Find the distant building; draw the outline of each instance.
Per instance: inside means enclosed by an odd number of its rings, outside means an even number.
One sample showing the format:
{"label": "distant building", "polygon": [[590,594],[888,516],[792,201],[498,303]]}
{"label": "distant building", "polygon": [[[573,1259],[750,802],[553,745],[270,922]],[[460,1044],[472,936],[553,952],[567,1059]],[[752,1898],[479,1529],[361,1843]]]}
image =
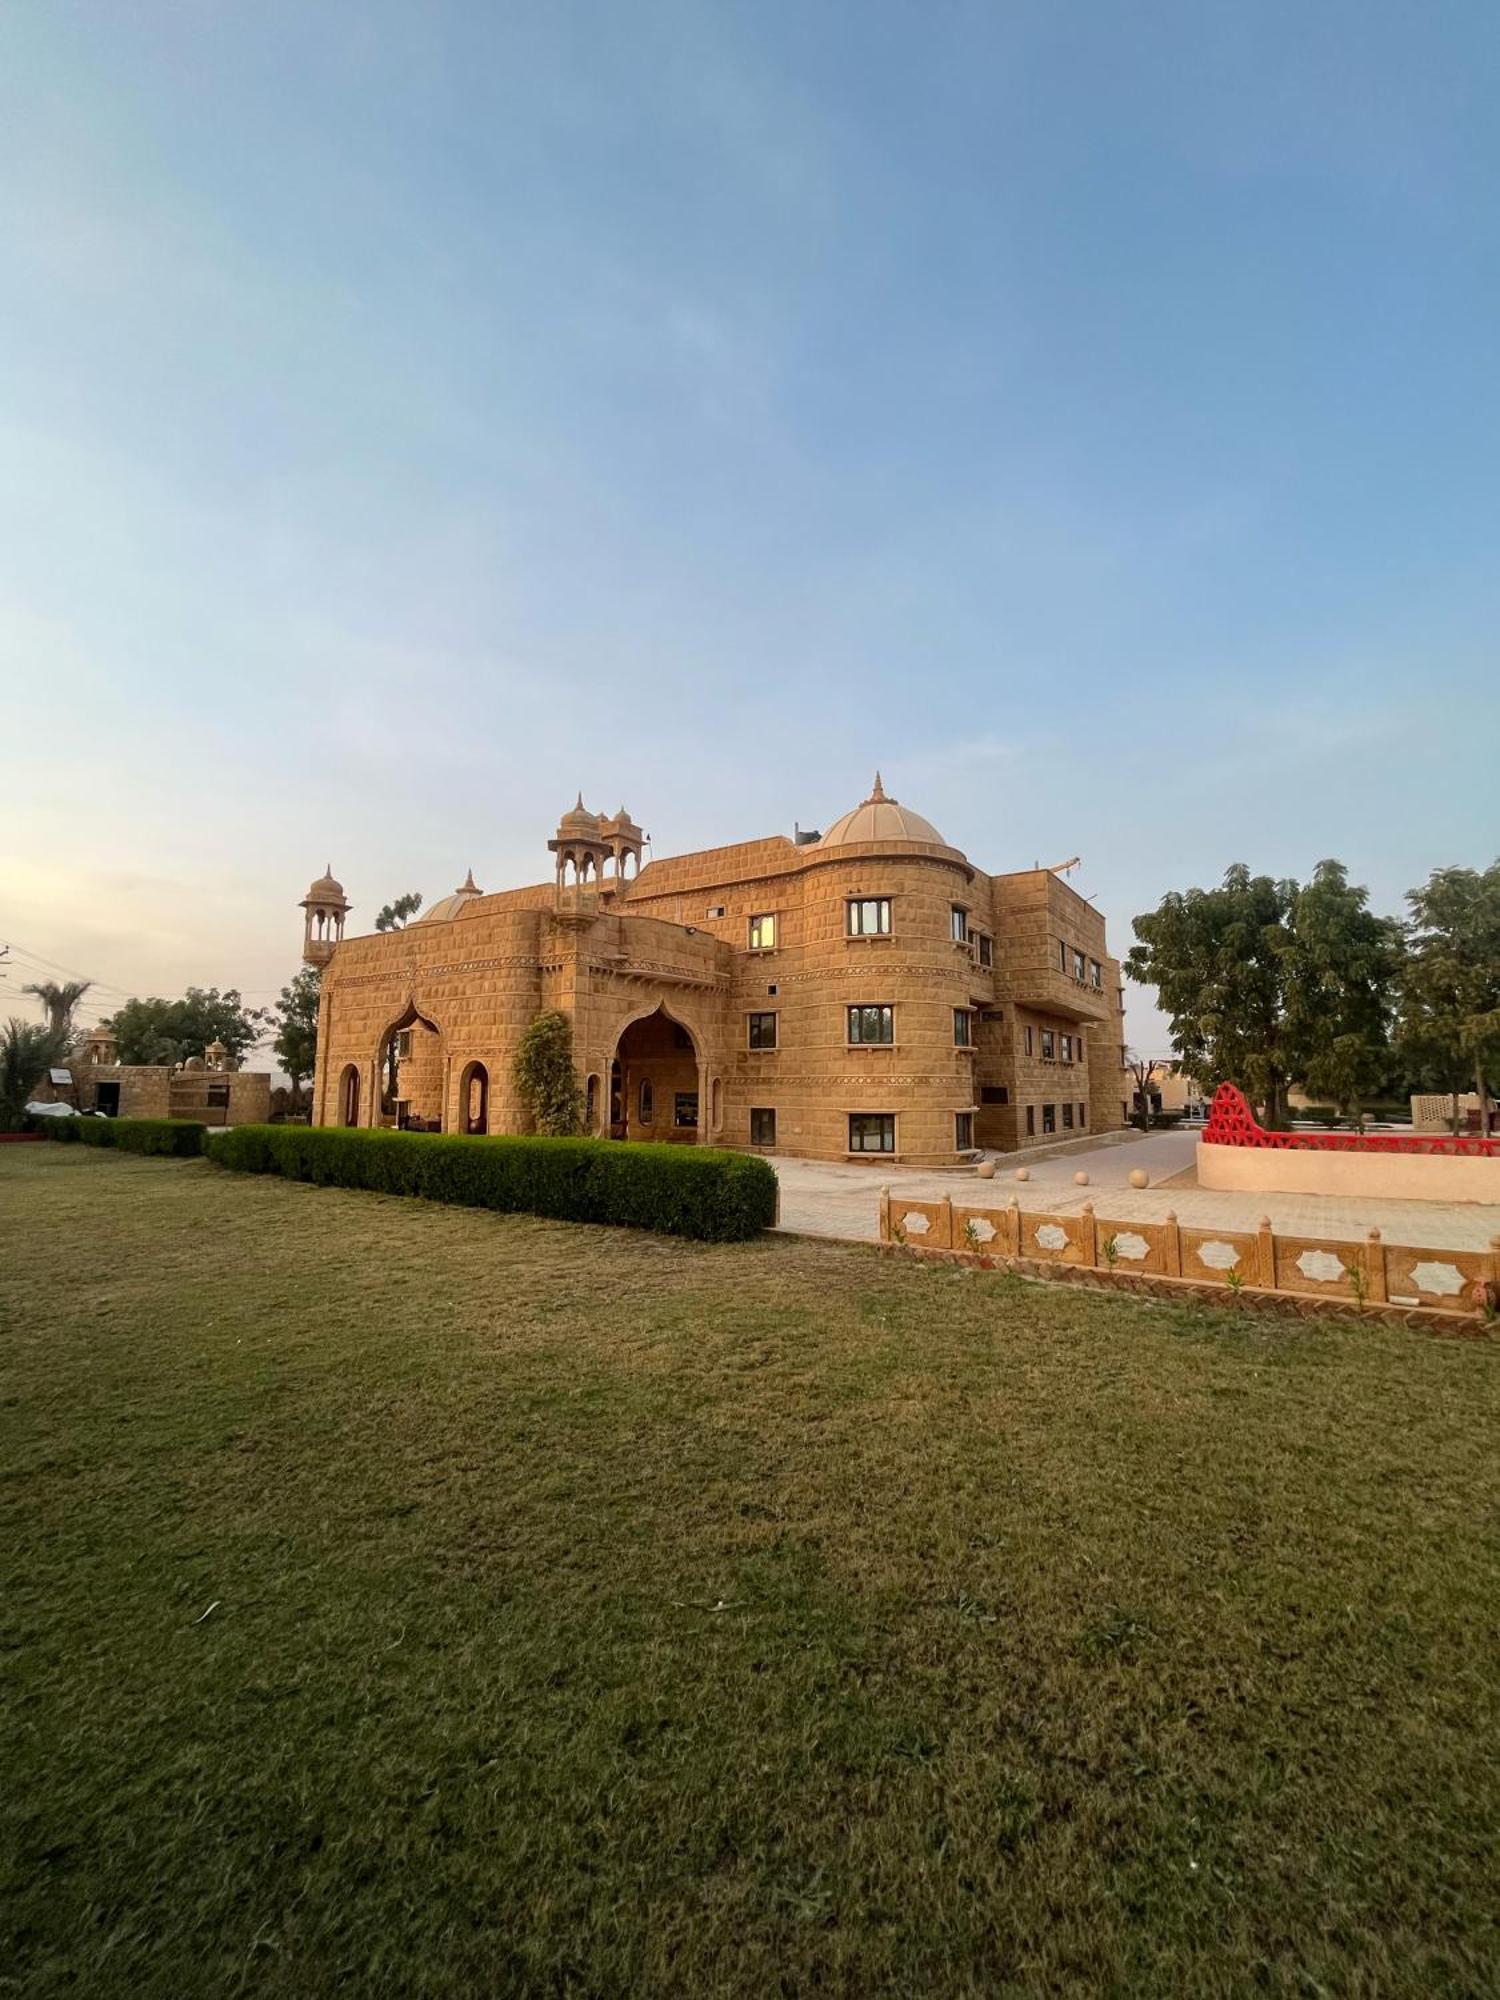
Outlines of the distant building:
{"label": "distant building", "polygon": [[270,1077],[268,1072],[246,1072],[232,1066],[222,1043],[210,1043],[203,1056],[190,1058],[181,1065],[119,1065],[115,1060],[117,1045],[113,1033],[101,1027],[88,1036],[82,1062],[72,1068],[72,1092],[57,1086],[49,1095],[74,1103],[80,1111],[131,1118],[179,1118],[220,1126],[264,1122],[270,1115]]}
{"label": "distant building", "polygon": [[870,795],[821,835],[777,836],[641,864],[646,837],[625,810],[604,818],[576,803],[551,838],[553,881],[491,895],[468,879],[404,930],[345,938],[348,898],[329,872],[305,896],[304,956],[324,968],[312,1119],[319,1124],[396,1124],[460,1132],[519,1132],[528,1128],[510,1079],[518,1039],[541,1012],[558,1009],[570,1020],[588,1130],[600,1136],[720,1145],[825,1158],[953,1163],[981,1147],[1013,1150],[1119,1126],[1120,980],[1099,913],[1050,869],[985,875],[927,821],[885,794],[878,777]]}

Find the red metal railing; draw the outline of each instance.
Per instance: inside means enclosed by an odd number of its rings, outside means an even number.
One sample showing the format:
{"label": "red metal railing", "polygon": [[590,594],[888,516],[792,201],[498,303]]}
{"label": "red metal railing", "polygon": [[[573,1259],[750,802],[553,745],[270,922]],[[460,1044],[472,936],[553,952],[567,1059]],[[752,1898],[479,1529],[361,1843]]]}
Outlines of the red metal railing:
{"label": "red metal railing", "polygon": [[1224,1082],[1215,1092],[1202,1138],[1207,1143],[1276,1150],[1306,1150],[1462,1157],[1500,1158],[1500,1138],[1471,1135],[1360,1134],[1353,1132],[1272,1132],[1260,1127],[1246,1098],[1237,1086]]}

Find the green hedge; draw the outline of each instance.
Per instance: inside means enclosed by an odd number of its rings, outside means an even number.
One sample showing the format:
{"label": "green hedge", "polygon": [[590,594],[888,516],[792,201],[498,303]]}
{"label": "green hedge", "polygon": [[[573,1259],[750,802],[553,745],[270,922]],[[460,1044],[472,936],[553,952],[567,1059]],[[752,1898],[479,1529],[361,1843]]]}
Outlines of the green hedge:
{"label": "green hedge", "polygon": [[210,1132],[204,1148],[210,1160],[239,1171],[270,1173],[319,1184],[418,1196],[447,1203],[568,1220],[636,1227],[710,1241],[742,1241],[774,1223],[778,1187],[773,1169],[761,1158],[698,1147],[534,1137],[468,1137],[371,1129],[264,1125]]}
{"label": "green hedge", "polygon": [[194,1157],[202,1154],[207,1127],[200,1123],[185,1120],[112,1118],[85,1115],[71,1118],[37,1118],[32,1126],[50,1140],[111,1148],[155,1157]]}

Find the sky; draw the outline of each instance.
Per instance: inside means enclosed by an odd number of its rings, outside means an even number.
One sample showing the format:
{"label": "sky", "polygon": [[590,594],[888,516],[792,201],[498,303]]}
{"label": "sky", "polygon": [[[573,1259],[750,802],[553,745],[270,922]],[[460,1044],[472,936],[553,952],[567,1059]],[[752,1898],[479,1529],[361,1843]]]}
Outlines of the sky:
{"label": "sky", "polygon": [[[1236,862],[1295,877],[1335,855],[1388,911],[1436,865],[1489,863],[1500,846],[1500,23],[1492,4],[1007,4],[1005,0],[744,0],[744,4],[283,0],[10,0],[0,11],[0,919],[0,1014],[24,1009],[22,980],[62,968],[97,980],[84,1021],[131,994],[230,984],[265,1004],[297,969],[306,884],[331,863],[365,928],[392,895],[545,880],[547,837],[572,799],[632,810],[662,855],[829,822],[867,794],[873,773],[991,872],[1069,859],[1123,953],[1134,914]],[[1131,1042],[1166,1049],[1150,994],[1129,990]]]}

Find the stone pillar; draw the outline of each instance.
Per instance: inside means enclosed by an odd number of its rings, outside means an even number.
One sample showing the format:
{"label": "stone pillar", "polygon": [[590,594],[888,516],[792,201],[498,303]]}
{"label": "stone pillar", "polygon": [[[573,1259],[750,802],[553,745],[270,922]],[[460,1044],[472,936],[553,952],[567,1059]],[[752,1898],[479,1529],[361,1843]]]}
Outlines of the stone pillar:
{"label": "stone pillar", "polygon": [[709,1125],[711,1114],[711,1082],[708,1062],[700,1057],[697,1065],[698,1083],[698,1118],[697,1143],[701,1145],[710,1143]]}

